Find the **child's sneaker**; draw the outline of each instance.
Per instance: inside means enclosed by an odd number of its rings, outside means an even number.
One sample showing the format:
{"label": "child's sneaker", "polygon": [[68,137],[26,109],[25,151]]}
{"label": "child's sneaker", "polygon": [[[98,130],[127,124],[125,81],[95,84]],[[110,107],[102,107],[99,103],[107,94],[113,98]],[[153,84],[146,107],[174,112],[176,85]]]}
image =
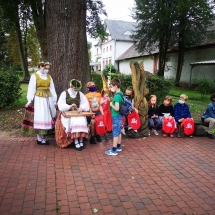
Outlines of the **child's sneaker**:
{"label": "child's sneaker", "polygon": [[170,136],[172,138],[174,138],[175,137],[173,133],[171,133]]}
{"label": "child's sneaker", "polygon": [[148,136],[150,136],[150,130],[148,130]]}
{"label": "child's sneaker", "polygon": [[125,135],[126,135],[124,127],[121,131],[122,134]]}
{"label": "child's sneaker", "polygon": [[163,133],[163,137],[167,137],[167,134],[165,133]]}
{"label": "child's sneaker", "polygon": [[[122,151],[122,147],[120,146],[121,147],[117,147],[116,150],[118,152]],[[112,150],[113,146],[112,147],[111,145],[110,150]]]}
{"label": "child's sneaker", "polygon": [[114,155],[112,156],[118,155],[117,149],[116,151],[111,150],[113,149],[108,149],[110,150],[105,151],[105,154],[108,155]]}
{"label": "child's sneaker", "polygon": [[154,129],[152,129],[152,133],[155,135],[159,135],[157,131]]}

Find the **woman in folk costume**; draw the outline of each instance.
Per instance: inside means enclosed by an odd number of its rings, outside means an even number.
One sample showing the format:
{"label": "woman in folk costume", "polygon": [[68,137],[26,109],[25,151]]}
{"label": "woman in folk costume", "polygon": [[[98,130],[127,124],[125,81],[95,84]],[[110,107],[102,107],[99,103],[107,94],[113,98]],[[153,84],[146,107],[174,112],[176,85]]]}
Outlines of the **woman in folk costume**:
{"label": "woman in folk costume", "polygon": [[[87,121],[85,116],[66,118],[61,114],[60,114],[57,119],[55,131],[55,135],[58,146],[62,148],[66,147],[74,141],[76,149],[80,151],[84,148],[83,142],[83,138],[87,138],[88,140],[88,132],[89,130],[87,125]],[[80,91],[82,87],[82,86],[81,82],[73,78],[70,82],[70,88],[63,92],[61,94],[58,101],[58,107],[61,112],[63,112],[71,110],[76,110],[78,114],[85,110],[85,112],[89,111],[89,104],[87,99],[84,94]]]}
{"label": "woman in folk costume", "polygon": [[22,131],[27,132],[31,134],[37,134],[37,143],[41,145],[49,145],[48,141],[43,136],[49,133],[53,130],[53,120],[56,116],[56,110],[57,104],[56,106],[57,97],[53,81],[51,77],[48,73],[51,65],[49,62],[41,62],[39,65],[39,70],[31,76],[28,87],[27,98],[28,101],[26,105],[26,110],[24,118],[22,127]]}

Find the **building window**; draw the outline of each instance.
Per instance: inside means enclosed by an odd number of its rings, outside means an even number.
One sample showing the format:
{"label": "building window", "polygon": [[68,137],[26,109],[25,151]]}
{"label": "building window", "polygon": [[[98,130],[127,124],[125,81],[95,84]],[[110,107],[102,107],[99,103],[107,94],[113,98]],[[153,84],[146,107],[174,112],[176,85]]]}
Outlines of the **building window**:
{"label": "building window", "polygon": [[105,48],[103,48],[103,53],[105,53]]}
{"label": "building window", "polygon": [[98,54],[98,47],[97,49],[97,56]]}
{"label": "building window", "polygon": [[111,64],[111,58],[109,58],[109,64]]}
{"label": "building window", "polygon": [[106,52],[108,52],[108,47],[106,47]]}
{"label": "building window", "polygon": [[112,46],[110,44],[110,52],[112,50]]}
{"label": "building window", "polygon": [[106,65],[108,65],[108,59],[106,59]]}

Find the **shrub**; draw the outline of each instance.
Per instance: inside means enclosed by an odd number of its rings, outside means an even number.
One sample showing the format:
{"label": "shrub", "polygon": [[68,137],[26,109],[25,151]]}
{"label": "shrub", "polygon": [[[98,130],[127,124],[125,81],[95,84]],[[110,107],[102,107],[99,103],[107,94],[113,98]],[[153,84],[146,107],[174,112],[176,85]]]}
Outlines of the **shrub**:
{"label": "shrub", "polygon": [[205,98],[205,96],[212,93],[214,89],[214,84],[215,86],[214,82],[209,80],[205,78],[200,78],[202,79],[194,79],[194,83],[195,83],[197,87],[196,86],[196,91],[198,91],[201,95],[202,98]]}
{"label": "shrub", "polygon": [[157,103],[160,104],[162,103],[166,95],[168,95],[174,84],[174,81],[171,79],[166,79],[163,77],[155,76],[151,76],[147,79],[146,83],[148,90],[149,88],[149,93],[146,97],[147,101],[149,99],[150,95],[156,95],[158,100]]}
{"label": "shrub", "polygon": [[20,84],[18,75],[17,75],[13,73],[4,71],[0,71],[0,108],[5,107],[10,107],[16,101],[21,97],[21,84]]}
{"label": "shrub", "polygon": [[112,72],[110,73],[116,73],[116,70],[112,64],[109,64],[108,66],[107,64],[103,70],[103,73],[106,78],[108,76],[110,71]]}
{"label": "shrub", "polygon": [[95,73],[91,73],[91,78],[94,83],[95,81],[96,88],[97,90],[96,91],[100,92],[102,90],[103,86],[101,75],[102,74]]}

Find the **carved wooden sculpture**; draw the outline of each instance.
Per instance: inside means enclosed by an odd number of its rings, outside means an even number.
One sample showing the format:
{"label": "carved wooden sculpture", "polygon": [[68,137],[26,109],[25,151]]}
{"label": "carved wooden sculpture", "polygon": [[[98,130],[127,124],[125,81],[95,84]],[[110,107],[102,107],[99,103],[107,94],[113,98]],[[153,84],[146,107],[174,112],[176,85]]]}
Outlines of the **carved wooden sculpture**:
{"label": "carved wooden sculpture", "polygon": [[138,109],[141,123],[141,126],[137,133],[133,130],[129,130],[126,132],[129,137],[133,138],[144,137],[148,136],[148,106],[147,101],[145,97],[149,92],[147,88],[146,89],[146,84],[145,82],[148,76],[148,72],[145,72],[144,70],[144,66],[143,61],[139,63],[134,61],[132,61],[131,63],[130,61],[130,66],[132,74],[132,82],[134,94],[134,107]]}

